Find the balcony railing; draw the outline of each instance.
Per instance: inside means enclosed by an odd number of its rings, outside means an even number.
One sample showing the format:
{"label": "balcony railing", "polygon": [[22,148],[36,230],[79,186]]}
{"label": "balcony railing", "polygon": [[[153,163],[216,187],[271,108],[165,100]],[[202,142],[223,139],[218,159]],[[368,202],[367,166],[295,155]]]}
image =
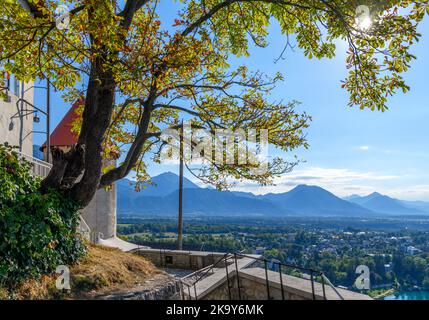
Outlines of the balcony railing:
{"label": "balcony railing", "polygon": [[[238,266],[237,259],[245,258],[253,260],[252,266],[258,265],[265,270],[265,287],[267,300],[273,299],[270,290],[270,282],[269,271],[275,270],[279,273],[281,297],[284,301],[286,296],[283,281],[283,276],[288,274],[287,270],[300,274],[304,278],[310,281],[311,285],[312,300],[316,300],[316,295],[315,284],[321,285],[322,289],[322,298],[327,301],[326,287],[330,287],[340,300],[345,300],[342,296],[325,275],[322,271],[282,263],[278,261],[270,261],[264,258],[252,255],[248,255],[238,252],[239,253],[226,254],[212,265],[192,273],[181,279],[182,287],[182,299],[193,299],[198,300],[199,296],[197,288],[200,282],[211,275],[217,270],[225,268],[229,300],[233,299],[232,290],[235,287],[238,295],[234,295],[238,300],[242,300],[240,280],[240,274]],[[238,283],[234,287],[235,280]]]}
{"label": "balcony railing", "polygon": [[19,156],[32,164],[32,170],[33,174],[40,176],[43,178],[47,176],[52,166],[53,165],[49,163],[33,157],[25,154],[21,152],[18,152]]}

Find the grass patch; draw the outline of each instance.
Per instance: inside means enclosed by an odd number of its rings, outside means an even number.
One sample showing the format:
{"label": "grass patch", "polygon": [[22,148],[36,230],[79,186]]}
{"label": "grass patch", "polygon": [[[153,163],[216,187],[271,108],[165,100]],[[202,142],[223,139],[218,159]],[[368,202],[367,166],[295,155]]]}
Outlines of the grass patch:
{"label": "grass patch", "polygon": [[88,245],[88,252],[79,262],[70,268],[71,278],[70,283],[71,287],[71,291],[61,291],[56,288],[55,284],[58,274],[43,276],[39,279],[30,279],[25,281],[13,290],[13,292],[9,292],[5,289],[0,288],[0,299],[88,299],[96,295],[108,293],[119,290],[130,289],[142,285],[145,281],[161,271],[156,268],[152,263],[140,256],[134,254],[121,252],[119,249],[110,248],[94,245]]}

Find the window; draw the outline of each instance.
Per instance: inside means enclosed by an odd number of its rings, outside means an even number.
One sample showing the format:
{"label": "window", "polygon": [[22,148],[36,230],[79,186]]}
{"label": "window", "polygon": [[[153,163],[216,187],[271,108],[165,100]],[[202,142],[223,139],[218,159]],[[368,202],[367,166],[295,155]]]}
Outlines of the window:
{"label": "window", "polygon": [[173,257],[171,256],[166,256],[165,259],[166,264],[173,264]]}
{"label": "window", "polygon": [[20,84],[19,80],[17,80],[14,76],[14,89],[13,93],[18,97],[19,97],[20,89]]}
{"label": "window", "polygon": [[[3,88],[7,90],[10,90],[10,76],[7,72],[3,72],[1,75],[2,81],[1,80],[2,86]],[[3,86],[4,84],[4,88]]]}

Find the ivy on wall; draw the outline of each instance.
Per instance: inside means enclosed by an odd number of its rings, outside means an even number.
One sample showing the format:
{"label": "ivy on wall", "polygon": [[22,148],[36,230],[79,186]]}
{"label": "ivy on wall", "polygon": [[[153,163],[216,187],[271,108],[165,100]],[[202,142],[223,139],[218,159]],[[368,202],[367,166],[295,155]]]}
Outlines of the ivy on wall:
{"label": "ivy on wall", "polygon": [[0,145],[0,286],[11,287],[28,278],[35,278],[43,274],[53,273],[58,265],[70,265],[76,262],[85,252],[85,246],[81,237],[77,234],[76,229],[79,222],[78,205],[65,197],[59,191],[51,190],[43,194],[38,191],[41,180],[31,174],[31,163],[20,158],[13,148],[7,145]]}

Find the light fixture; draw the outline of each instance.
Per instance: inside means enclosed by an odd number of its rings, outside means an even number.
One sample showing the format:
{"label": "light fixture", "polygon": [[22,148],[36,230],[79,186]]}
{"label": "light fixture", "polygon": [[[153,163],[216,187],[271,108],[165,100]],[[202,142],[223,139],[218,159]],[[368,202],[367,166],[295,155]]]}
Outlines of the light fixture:
{"label": "light fixture", "polygon": [[40,121],[40,119],[36,113],[33,118],[33,120],[35,123],[39,123]]}
{"label": "light fixture", "polygon": [[11,131],[14,129],[14,123],[15,122],[11,121],[8,128],[10,132]]}

